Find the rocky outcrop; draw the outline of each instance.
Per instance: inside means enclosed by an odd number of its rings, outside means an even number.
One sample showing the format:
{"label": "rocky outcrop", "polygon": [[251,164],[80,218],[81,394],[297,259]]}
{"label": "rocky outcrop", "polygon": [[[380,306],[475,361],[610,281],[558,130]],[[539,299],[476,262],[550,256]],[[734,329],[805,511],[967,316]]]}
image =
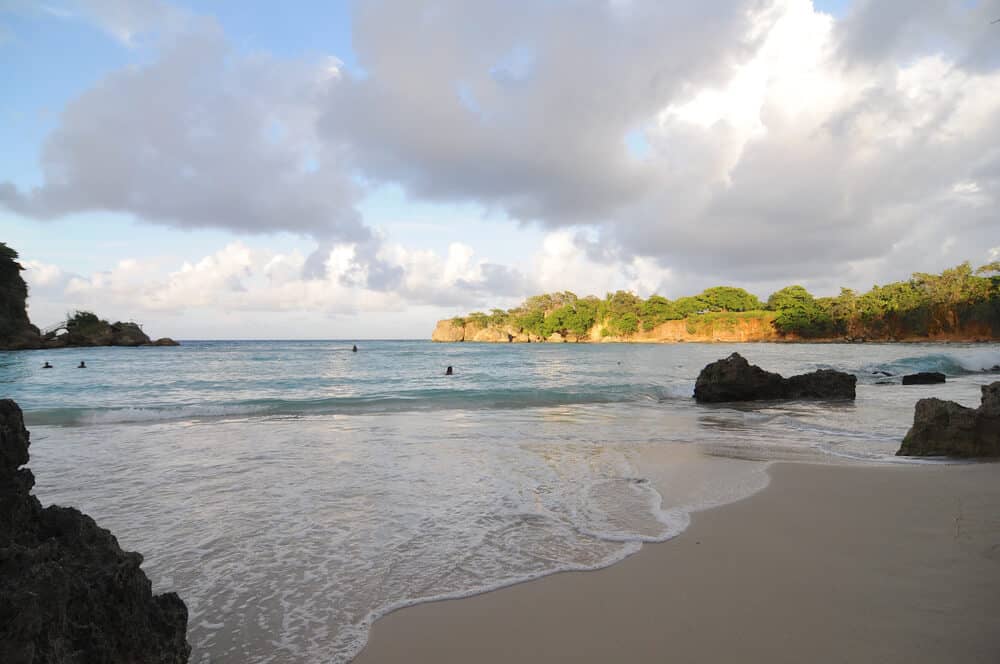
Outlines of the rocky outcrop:
{"label": "rocky outcrop", "polygon": [[108,323],[104,321],[99,321],[85,326],[70,326],[64,333],[47,335],[43,340],[43,347],[50,348],[71,347],[108,346],[121,346],[132,347],[152,344],[150,337],[141,329],[137,323],[129,322],[122,322]]}
{"label": "rocky outcrop", "polygon": [[180,345],[180,343],[171,338],[163,337],[154,341],[149,345],[156,346],[169,346],[171,347]]}
{"label": "rocky outcrop", "polygon": [[702,370],[697,378],[694,395],[698,402],[725,402],[788,399],[855,399],[856,377],[850,374],[826,369],[787,378],[751,364],[738,353],[732,353],[729,357],[709,364]]}
{"label": "rocky outcrop", "polygon": [[913,424],[903,440],[897,455],[906,456],[1000,457],[1000,382],[982,386],[981,405],[977,409],[968,408],[954,402],[931,398],[919,400],[916,405]]}
{"label": "rocky outcrop", "polygon": [[496,328],[488,327],[479,329],[467,340],[476,342],[499,343],[506,343],[512,340],[510,336],[506,331]]}
{"label": "rocky outcrop", "polygon": [[150,582],[141,569],[141,554],[123,551],[112,534],[75,509],[55,506],[44,508],[30,492],[35,480],[30,470],[20,467],[28,461],[29,434],[24,426],[21,410],[14,401],[0,399],[0,662],[11,664],[45,663],[124,662],[168,664],[187,662],[191,648],[186,641],[187,608],[175,592],[153,596]]}
{"label": "rocky outcrop", "polygon": [[733,321],[721,320],[693,327],[687,320],[674,320],[665,322],[649,330],[640,330],[630,336],[618,336],[608,333],[601,324],[594,325],[587,333],[580,335],[554,333],[547,338],[518,329],[510,325],[484,327],[475,321],[468,321],[458,318],[438,321],[431,337],[434,342],[453,342],[470,341],[499,343],[576,342],[615,343],[745,342],[792,341],[798,339],[792,335],[780,335],[771,324],[775,315],[771,312],[762,312],[759,318],[744,318]]}
{"label": "rocky outcrop", "polygon": [[432,341],[437,342],[460,342],[465,340],[465,330],[464,325],[452,319],[439,320],[432,335]]}
{"label": "rocky outcrop", "polygon": [[40,346],[41,338],[38,328],[31,324],[27,314],[26,304],[28,295],[27,286],[20,273],[23,269],[22,265],[17,261],[18,253],[0,241],[0,350],[5,349],[15,350],[36,348]]}
{"label": "rocky outcrop", "polygon": [[938,372],[918,372],[920,373],[911,374],[903,376],[902,381],[902,385],[933,384],[946,383],[946,378],[945,374]]}

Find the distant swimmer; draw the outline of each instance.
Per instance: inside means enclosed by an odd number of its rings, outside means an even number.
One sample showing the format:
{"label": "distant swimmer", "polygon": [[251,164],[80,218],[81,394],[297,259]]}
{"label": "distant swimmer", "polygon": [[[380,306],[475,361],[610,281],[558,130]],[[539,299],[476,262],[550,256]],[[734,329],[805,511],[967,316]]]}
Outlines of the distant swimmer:
{"label": "distant swimmer", "polygon": [[77,368],[87,368],[87,367],[84,361],[81,360],[81,361]]}
{"label": "distant swimmer", "polygon": [[453,367],[449,365],[446,370],[445,375],[448,376],[453,375]]}
{"label": "distant swimmer", "polygon": [[53,368],[53,366],[47,361],[45,361],[42,368],[46,369]]}
{"label": "distant swimmer", "polygon": [[358,349],[356,345],[353,345],[352,350],[352,352],[358,352]]}

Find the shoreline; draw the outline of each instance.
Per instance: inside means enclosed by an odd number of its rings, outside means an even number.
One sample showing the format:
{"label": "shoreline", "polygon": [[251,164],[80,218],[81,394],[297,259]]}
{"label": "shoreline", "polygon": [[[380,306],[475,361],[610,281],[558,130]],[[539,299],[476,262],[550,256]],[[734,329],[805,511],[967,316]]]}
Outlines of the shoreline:
{"label": "shoreline", "polygon": [[497,341],[468,339],[450,341],[446,340],[430,339],[431,343],[450,344],[459,344],[464,343],[490,345],[527,345],[531,344],[542,345],[573,344],[596,345],[609,344],[666,345],[699,344],[713,345],[720,344],[779,344],[878,345],[917,344],[975,344],[979,345],[1000,344],[1000,338],[934,338],[917,337],[901,339],[884,339],[852,340],[840,338],[767,338],[746,340],[718,339],[677,340],[673,339],[636,339],[604,338],[598,341],[584,339],[551,341],[544,339],[536,341]]}
{"label": "shoreline", "polygon": [[355,662],[661,661],[807,661],[992,662],[1000,660],[1000,476],[1000,463],[888,465],[836,465],[775,462],[768,467],[769,486],[742,500],[694,513],[688,529],[665,543],[647,544],[637,553],[609,567],[589,572],[563,572],[467,598],[423,603],[394,611],[377,620]]}

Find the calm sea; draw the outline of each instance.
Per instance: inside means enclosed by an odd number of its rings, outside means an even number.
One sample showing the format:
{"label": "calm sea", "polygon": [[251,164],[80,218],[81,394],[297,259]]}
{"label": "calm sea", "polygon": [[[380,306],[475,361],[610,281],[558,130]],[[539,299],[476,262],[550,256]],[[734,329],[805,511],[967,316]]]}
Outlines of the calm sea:
{"label": "calm sea", "polygon": [[[664,540],[684,530],[693,511],[742,498],[767,485],[766,464],[773,460],[801,459],[851,463],[907,463],[892,456],[908,427],[916,399],[931,395],[977,406],[980,385],[1000,378],[982,371],[1000,363],[998,345],[544,345],[436,344],[420,341],[363,341],[354,354],[348,341],[189,341],[177,348],[98,348],[0,353],[1,394],[19,401],[32,434],[31,463],[41,501],[77,506],[114,532],[124,548],[141,551],[156,591],[177,590],[190,609],[189,635],[195,662],[344,662],[363,646],[372,620],[392,609],[428,599],[468,595],[562,570],[594,569],[619,561],[648,542]],[[736,350],[760,366],[787,375],[826,367],[849,371],[859,377],[857,402],[700,406],[691,398],[695,377],[705,364]],[[898,376],[922,369],[947,373],[945,385],[902,387]]]}

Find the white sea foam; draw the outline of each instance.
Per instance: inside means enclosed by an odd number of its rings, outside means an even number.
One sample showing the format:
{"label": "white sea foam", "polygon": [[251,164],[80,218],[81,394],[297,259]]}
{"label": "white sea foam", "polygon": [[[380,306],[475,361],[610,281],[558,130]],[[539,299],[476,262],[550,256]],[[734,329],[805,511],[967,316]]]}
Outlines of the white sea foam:
{"label": "white sea foam", "polygon": [[957,362],[967,370],[975,372],[996,370],[1000,365],[1000,351],[995,348],[983,348],[979,349],[969,349],[955,355]]}
{"label": "white sea foam", "polygon": [[[665,501],[657,478],[644,473],[641,453],[634,445],[568,441],[529,435],[545,422],[540,413],[510,427],[488,442],[481,437],[505,418],[478,418],[473,425],[465,416],[443,413],[415,422],[411,416],[361,416],[348,422],[327,416],[301,420],[215,420],[179,426],[175,423],[59,429],[58,447],[44,428],[33,459],[42,500],[77,504],[116,532],[123,546],[141,550],[157,590],[178,590],[189,606],[193,662],[226,660],[276,662],[288,660],[346,662],[363,647],[372,621],[392,610],[422,602],[473,595],[558,572],[594,570],[617,563],[647,544],[676,536],[688,526],[690,512],[722,497],[689,485]],[[395,437],[400,425],[408,428],[407,440]],[[585,418],[571,428],[595,426]]]}

